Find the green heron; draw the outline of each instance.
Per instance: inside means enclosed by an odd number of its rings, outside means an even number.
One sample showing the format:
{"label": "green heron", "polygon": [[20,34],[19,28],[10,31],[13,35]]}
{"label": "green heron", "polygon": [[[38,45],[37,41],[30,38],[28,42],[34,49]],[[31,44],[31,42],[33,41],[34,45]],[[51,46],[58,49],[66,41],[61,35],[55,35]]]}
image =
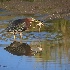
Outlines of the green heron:
{"label": "green heron", "polygon": [[22,38],[22,32],[28,30],[28,29],[31,25],[32,22],[36,20],[33,18],[25,18],[23,19],[18,19],[13,21],[6,29],[6,31],[14,34],[14,41],[16,37],[15,35],[19,33],[21,38]]}
{"label": "green heron", "polygon": [[18,19],[13,21],[6,29],[6,31],[14,34],[14,39],[15,41],[16,37],[15,35],[19,33],[21,38],[22,38],[22,32],[28,30],[31,25],[32,27],[32,23],[36,23],[36,25],[32,28],[36,28],[36,26],[39,26],[39,33],[42,26],[44,26],[42,22],[37,20],[33,18],[25,18],[23,19]]}

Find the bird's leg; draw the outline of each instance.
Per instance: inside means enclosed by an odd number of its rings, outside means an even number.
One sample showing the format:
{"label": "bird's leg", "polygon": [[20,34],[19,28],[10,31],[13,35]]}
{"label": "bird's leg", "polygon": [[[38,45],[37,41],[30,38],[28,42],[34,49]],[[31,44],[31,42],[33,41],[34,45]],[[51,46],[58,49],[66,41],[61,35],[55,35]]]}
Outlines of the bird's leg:
{"label": "bird's leg", "polygon": [[22,40],[22,32],[20,32],[20,36]]}
{"label": "bird's leg", "polygon": [[40,26],[39,28],[39,33],[40,31]]}
{"label": "bird's leg", "polygon": [[20,43],[22,43],[22,32],[20,32],[20,36],[21,38]]}
{"label": "bird's leg", "polygon": [[16,37],[14,33],[14,40],[16,40]]}
{"label": "bird's leg", "polygon": [[41,26],[39,26],[39,33],[41,29]]}
{"label": "bird's leg", "polygon": [[16,40],[16,36],[13,30],[14,38],[14,40]]}

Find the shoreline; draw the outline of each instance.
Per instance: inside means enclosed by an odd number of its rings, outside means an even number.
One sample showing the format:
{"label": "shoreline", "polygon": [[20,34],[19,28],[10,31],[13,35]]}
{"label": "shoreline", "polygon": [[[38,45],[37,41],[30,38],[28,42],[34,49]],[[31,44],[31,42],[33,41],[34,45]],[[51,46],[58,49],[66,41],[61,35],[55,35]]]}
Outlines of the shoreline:
{"label": "shoreline", "polygon": [[64,2],[62,2],[58,0],[54,2],[54,0],[50,0],[52,1],[48,0],[44,2],[32,2],[22,1],[16,0],[12,0],[10,1],[0,3],[0,8],[8,10],[14,14],[16,15],[17,14],[48,14],[48,18],[47,16],[45,17],[50,19],[54,18],[52,19],[57,18],[62,18],[69,17],[70,15],[70,5],[69,0],[65,3],[65,0],[62,1]]}

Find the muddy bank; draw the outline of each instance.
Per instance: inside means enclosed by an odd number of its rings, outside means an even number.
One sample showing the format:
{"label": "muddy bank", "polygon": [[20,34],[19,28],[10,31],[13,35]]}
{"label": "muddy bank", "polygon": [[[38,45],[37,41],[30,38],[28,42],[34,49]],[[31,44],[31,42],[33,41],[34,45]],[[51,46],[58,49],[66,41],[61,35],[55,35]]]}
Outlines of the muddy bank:
{"label": "muddy bank", "polygon": [[45,0],[41,2],[42,1],[37,1],[31,2],[19,0],[10,0],[12,1],[8,1],[0,3],[0,8],[6,9],[16,14],[48,14],[48,17],[45,17],[50,19],[54,18],[58,18],[69,17],[70,15],[70,1],[68,0],[61,0],[63,1],[57,0],[58,1],[52,0],[46,0],[48,1]]}

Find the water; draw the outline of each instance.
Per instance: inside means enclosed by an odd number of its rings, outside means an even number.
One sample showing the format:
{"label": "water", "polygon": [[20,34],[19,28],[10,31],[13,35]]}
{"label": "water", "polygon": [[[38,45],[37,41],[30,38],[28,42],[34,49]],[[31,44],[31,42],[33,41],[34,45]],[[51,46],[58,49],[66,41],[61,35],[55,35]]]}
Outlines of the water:
{"label": "water", "polygon": [[[54,20],[54,24],[53,21],[52,22],[48,21],[48,22],[45,21],[45,23],[47,28],[48,29],[39,33],[38,31],[35,32],[33,30],[31,32],[23,32],[23,39],[22,39],[22,43],[19,43],[21,39],[20,39],[19,34],[18,35],[16,35],[17,38],[16,38],[16,43],[15,44],[13,39],[13,35],[11,34],[10,33],[8,34],[8,33],[6,33],[6,31],[3,30],[6,28],[9,23],[10,20],[13,20],[18,17],[18,18],[21,18],[23,16],[23,17],[27,17],[23,15],[19,17],[18,15],[12,17],[12,16],[9,16],[10,18],[9,19],[7,18],[8,17],[8,15],[4,15],[2,16],[1,14],[0,17],[2,17],[5,16],[6,18],[0,20],[0,70],[28,70],[29,69],[29,70],[70,70],[70,31],[69,30],[70,30],[70,24],[69,24],[69,21],[63,20],[62,18],[61,20]],[[26,50],[24,51],[25,48],[23,48],[24,46],[23,45],[25,44],[26,45],[26,47],[29,47],[32,48],[34,52],[28,52]],[[37,47],[42,47],[43,50],[41,51],[38,50]],[[15,45],[16,46],[19,48],[14,48],[12,47],[13,48],[13,50],[11,48],[12,45],[11,44],[13,44],[13,47]],[[37,18],[40,19],[42,16],[39,16],[38,14]],[[2,13],[4,13],[4,14],[8,12],[2,12],[3,10],[1,10]],[[7,47],[10,48],[7,50],[5,48],[7,48]],[[18,47],[18,45],[22,45],[20,47]],[[21,55],[21,51],[23,54]],[[38,51],[38,52],[35,52],[35,51]],[[28,53],[28,54],[25,54],[25,53]],[[58,23],[56,24],[56,22]],[[21,44],[24,43],[24,44]],[[16,50],[16,49],[18,49]],[[36,16],[36,15],[35,15]],[[8,20],[8,21],[7,21]],[[23,48],[23,49],[22,49]],[[24,52],[24,53],[23,53]],[[20,54],[19,54],[20,53]],[[19,54],[19,55],[18,54]]]}

